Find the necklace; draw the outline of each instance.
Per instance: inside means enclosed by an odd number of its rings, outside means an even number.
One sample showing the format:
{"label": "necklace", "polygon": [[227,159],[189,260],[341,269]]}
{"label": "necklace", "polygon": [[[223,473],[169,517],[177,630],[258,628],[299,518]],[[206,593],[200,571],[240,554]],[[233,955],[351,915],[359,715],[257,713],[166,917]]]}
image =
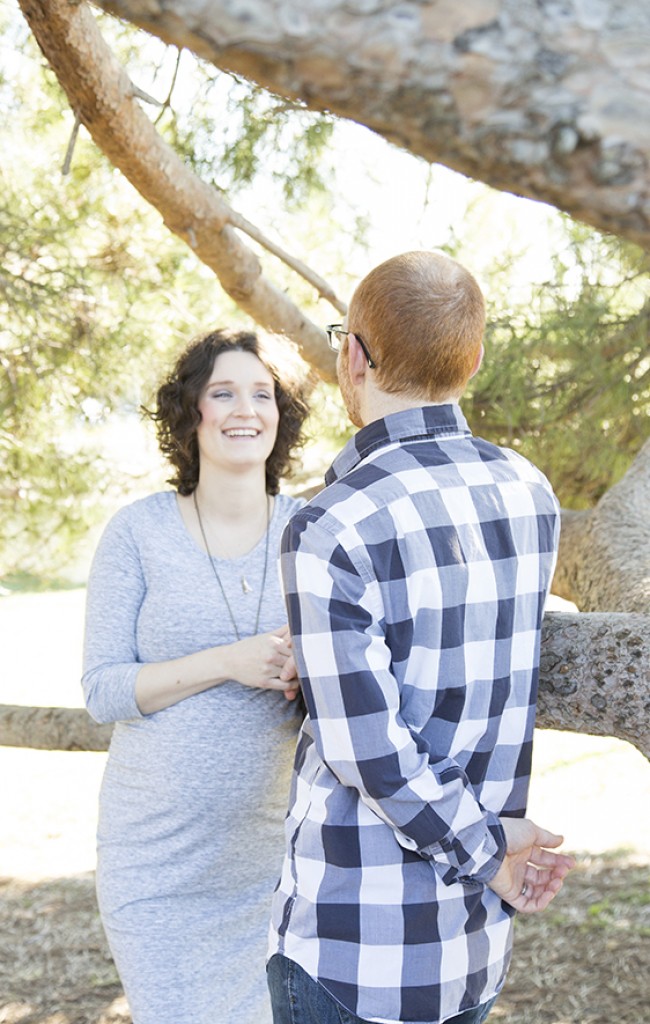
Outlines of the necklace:
{"label": "necklace", "polygon": [[[193,494],[193,501],[202,538],[216,580],[219,586],[231,620],[237,640],[242,639],[222,582],[210,551],[199,508],[195,490]],[[254,629],[254,636],[258,631],[259,623],[267,573],[269,548],[270,502],[267,494],[266,499],[266,532],[264,566]],[[244,575],[241,579],[243,592],[246,594],[253,591]]]}

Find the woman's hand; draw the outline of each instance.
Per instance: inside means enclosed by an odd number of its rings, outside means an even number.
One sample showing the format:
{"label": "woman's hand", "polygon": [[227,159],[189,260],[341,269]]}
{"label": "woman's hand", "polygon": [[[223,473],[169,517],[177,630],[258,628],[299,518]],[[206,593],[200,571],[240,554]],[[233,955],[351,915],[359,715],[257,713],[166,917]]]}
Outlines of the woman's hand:
{"label": "woman's hand", "polygon": [[[226,659],[230,678],[248,687],[277,690],[284,693],[287,699],[293,699],[297,693],[295,664],[293,660],[288,626],[284,626],[272,631],[241,640],[229,646]],[[219,650],[223,657],[225,653],[223,648]]]}
{"label": "woman's hand", "polygon": [[174,705],[180,701],[231,680],[235,680],[249,687],[275,690],[283,693],[286,699],[293,700],[299,691],[288,626],[285,625],[273,631],[221,646],[205,649],[183,657],[164,662],[143,664],[136,679],[136,701],[142,714],[149,714]]}
{"label": "woman's hand", "polygon": [[298,679],[297,670],[293,653],[287,660],[281,672],[281,679],[290,685],[284,692],[285,698],[290,701],[295,699],[300,691],[300,680]]}

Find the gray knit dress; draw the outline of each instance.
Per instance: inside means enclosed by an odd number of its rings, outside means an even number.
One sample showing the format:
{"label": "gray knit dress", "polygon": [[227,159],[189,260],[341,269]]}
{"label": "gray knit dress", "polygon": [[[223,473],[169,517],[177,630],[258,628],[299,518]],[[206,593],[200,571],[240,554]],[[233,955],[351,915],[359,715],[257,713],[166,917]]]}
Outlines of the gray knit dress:
{"label": "gray knit dress", "polygon": [[[89,712],[100,722],[116,722],[101,790],[98,833],[97,893],[103,924],[136,1024],[268,1024],[271,1019],[264,969],[270,900],[281,868],[285,811],[300,715],[297,704],[272,691],[248,688],[232,680],[159,712],[142,716],[133,695],[140,664],[171,659],[236,640],[228,611],[207,557],[184,527],[174,491],[157,493],[122,509],[108,524],[95,555],[88,586],[83,686]],[[241,638],[253,634],[263,573],[265,538],[242,559],[215,559]],[[279,537],[288,518],[302,502],[278,495],[270,526],[268,568],[258,632],[267,632],[287,622],[278,573]],[[244,594],[242,574],[253,590]]]}

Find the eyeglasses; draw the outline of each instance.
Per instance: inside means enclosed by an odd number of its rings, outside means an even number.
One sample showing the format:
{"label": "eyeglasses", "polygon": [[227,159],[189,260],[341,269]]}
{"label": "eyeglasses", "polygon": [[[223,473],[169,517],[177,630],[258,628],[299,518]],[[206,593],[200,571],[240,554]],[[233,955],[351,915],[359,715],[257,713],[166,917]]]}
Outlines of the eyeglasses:
{"label": "eyeglasses", "polygon": [[345,338],[351,333],[353,333],[359,344],[367,360],[369,368],[376,368],[376,363],[372,357],[363,339],[356,333],[344,328],[342,324],[332,324],[325,327],[328,338],[328,342],[331,349],[336,352],[340,352]]}

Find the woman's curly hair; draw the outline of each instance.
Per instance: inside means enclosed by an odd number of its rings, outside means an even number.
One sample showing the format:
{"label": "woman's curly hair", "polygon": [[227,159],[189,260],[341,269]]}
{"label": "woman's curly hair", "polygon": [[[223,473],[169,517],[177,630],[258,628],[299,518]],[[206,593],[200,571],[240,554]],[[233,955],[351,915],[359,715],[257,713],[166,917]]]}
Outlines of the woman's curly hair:
{"label": "woman's curly hair", "polygon": [[277,343],[272,352],[270,343],[251,332],[234,332],[215,330],[189,345],[181,355],[164,383],[157,389],[155,409],[143,411],[155,422],[160,451],[176,472],[168,481],[182,495],[192,495],[199,481],[199,451],[196,431],[201,418],[198,409],[199,398],[211,375],[217,357],[225,352],[242,351],[256,356],[270,372],[274,381],[275,398],[279,412],[278,431],[274,447],[266,462],[266,490],[269,495],[277,495],[281,478],[288,475],[297,451],[304,443],[303,426],[309,411],[306,399],[308,388],[308,375],[297,367],[298,359],[292,357],[288,342]]}

